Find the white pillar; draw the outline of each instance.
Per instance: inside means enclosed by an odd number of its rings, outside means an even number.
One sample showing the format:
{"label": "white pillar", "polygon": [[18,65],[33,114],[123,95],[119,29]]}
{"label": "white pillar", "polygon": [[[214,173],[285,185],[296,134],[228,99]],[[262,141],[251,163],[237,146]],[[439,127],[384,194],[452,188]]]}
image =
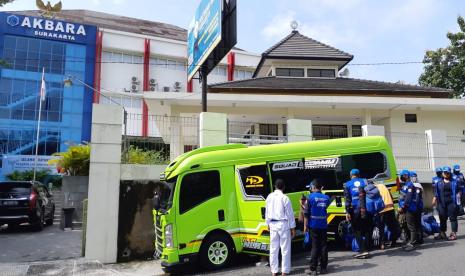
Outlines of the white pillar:
{"label": "white pillar", "polygon": [[312,121],[310,120],[293,119],[289,119],[288,121],[287,119],[287,128],[288,142],[292,142],[311,141],[312,139]]}
{"label": "white pillar", "polygon": [[94,104],[92,116],[91,152],[90,161],[89,183],[85,256],[88,259],[97,260],[103,263],[115,263],[117,258],[118,219],[119,203],[120,176],[122,135],[121,134],[123,113],[121,107],[114,105],[106,105]]}
{"label": "white pillar", "polygon": [[367,109],[364,109],[363,120],[362,120],[364,125],[371,125],[372,123],[372,119],[371,110]]}
{"label": "white pillar", "polygon": [[171,121],[169,122],[170,128],[170,161],[173,161],[175,158],[184,153],[184,146],[182,132],[183,134],[182,127],[181,117],[177,116],[171,116],[169,120]]}
{"label": "white pillar", "polygon": [[199,129],[199,146],[201,147],[227,144],[227,131],[228,125],[227,118],[226,114],[221,113],[203,112],[200,114]]}
{"label": "white pillar", "polygon": [[442,130],[433,130],[425,130],[427,142],[429,155],[430,164],[430,168],[434,171],[434,168],[447,165],[449,160],[448,158],[447,139],[447,135],[446,131]]}
{"label": "white pillar", "polygon": [[384,126],[372,125],[363,125],[362,128],[362,136],[385,136],[385,131]]}

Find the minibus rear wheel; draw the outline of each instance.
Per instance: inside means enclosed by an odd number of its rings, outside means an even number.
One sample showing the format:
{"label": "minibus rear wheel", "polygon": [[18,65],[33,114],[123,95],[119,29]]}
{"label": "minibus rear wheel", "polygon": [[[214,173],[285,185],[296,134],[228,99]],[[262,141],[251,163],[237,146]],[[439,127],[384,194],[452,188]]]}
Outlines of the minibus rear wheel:
{"label": "minibus rear wheel", "polygon": [[205,240],[202,244],[200,252],[200,259],[202,266],[206,269],[211,270],[220,269],[226,267],[230,262],[234,254],[233,246],[230,239],[226,235],[218,233],[214,233]]}

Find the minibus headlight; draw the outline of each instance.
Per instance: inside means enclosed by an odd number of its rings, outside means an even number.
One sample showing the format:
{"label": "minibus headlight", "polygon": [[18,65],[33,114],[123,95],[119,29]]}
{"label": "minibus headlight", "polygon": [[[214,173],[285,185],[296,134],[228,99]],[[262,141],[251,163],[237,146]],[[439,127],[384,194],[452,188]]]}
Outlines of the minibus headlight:
{"label": "minibus headlight", "polygon": [[164,230],[165,236],[165,246],[168,248],[172,248],[173,246],[173,235],[172,228],[173,230],[172,224],[169,224],[165,226],[165,232]]}

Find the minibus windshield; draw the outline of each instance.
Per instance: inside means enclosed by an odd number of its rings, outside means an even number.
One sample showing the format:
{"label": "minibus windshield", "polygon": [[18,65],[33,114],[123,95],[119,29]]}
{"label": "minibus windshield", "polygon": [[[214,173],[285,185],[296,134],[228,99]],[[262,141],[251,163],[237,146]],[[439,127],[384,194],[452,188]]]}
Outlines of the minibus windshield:
{"label": "minibus windshield", "polygon": [[160,205],[161,210],[168,211],[172,206],[175,188],[177,177],[175,177],[165,181],[161,181],[157,182],[155,188],[155,192],[159,195]]}

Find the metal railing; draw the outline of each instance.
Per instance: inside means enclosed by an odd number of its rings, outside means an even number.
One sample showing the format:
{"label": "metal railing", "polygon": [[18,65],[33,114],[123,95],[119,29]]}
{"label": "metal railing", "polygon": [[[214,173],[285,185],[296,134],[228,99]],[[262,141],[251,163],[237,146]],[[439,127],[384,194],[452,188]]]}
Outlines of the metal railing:
{"label": "metal railing", "polygon": [[127,127],[126,131],[127,135],[123,135],[122,150],[122,163],[139,163],[148,160],[149,164],[167,164],[171,160],[185,152],[195,149],[199,146],[198,129],[198,119],[190,117],[148,115],[147,128],[147,136],[143,136],[142,129],[143,121],[142,114],[133,114],[129,113],[127,116]]}
{"label": "metal railing", "polygon": [[283,135],[278,135],[283,133],[285,126],[281,123],[246,122],[240,121],[234,121],[228,120],[228,143],[239,143],[249,145],[263,145],[270,144],[287,143],[287,136]]}

